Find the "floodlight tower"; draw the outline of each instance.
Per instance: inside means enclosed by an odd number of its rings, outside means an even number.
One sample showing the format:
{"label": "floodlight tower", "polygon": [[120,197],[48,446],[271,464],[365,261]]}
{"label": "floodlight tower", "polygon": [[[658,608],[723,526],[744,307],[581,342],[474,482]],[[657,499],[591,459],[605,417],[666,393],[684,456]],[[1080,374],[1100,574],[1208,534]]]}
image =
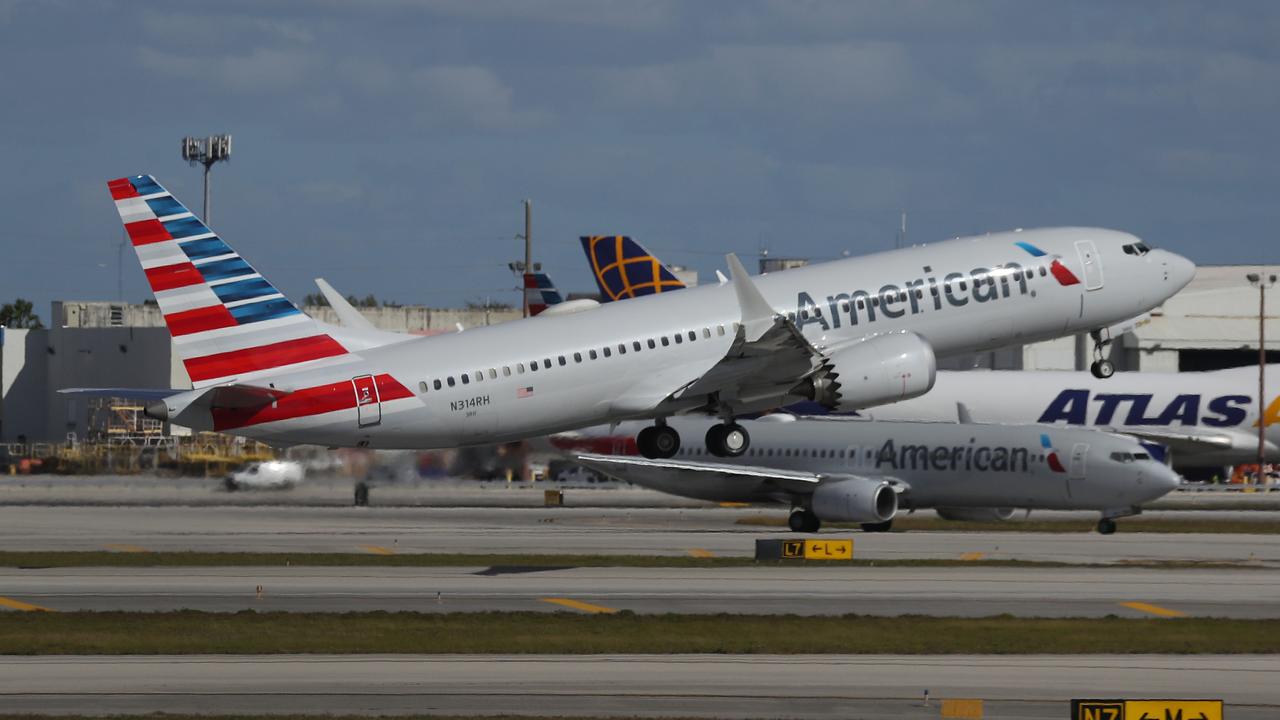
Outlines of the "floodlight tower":
{"label": "floodlight tower", "polygon": [[202,219],[206,226],[210,226],[210,169],[217,161],[230,160],[232,136],[228,134],[207,136],[206,138],[184,137],[182,141],[182,157],[192,165],[199,164],[203,165],[204,195],[204,201]]}

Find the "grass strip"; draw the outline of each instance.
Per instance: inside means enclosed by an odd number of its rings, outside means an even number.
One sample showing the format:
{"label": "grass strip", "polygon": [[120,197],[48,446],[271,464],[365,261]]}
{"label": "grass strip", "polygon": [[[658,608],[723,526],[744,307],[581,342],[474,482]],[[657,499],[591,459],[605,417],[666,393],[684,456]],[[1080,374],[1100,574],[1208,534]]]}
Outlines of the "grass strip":
{"label": "grass strip", "polygon": [[647,653],[900,654],[1280,653],[1280,621],[1209,618],[1140,619],[1112,617],[1093,619],[1047,619],[1000,616],[982,618],[756,615],[639,615],[628,612],[591,616],[564,613],[295,613],[247,611],[233,614],[182,611],[157,613],[93,612],[0,614],[0,649],[8,655],[119,654],[465,653],[554,654]]}
{"label": "grass strip", "polygon": [[441,567],[567,568],[582,567],[705,568],[767,566],[773,565],[827,567],[1067,567],[1177,569],[1203,569],[1260,567],[1255,564],[1236,562],[1172,560],[1134,561],[1112,564],[1092,564],[1004,559],[874,559],[856,558],[845,561],[799,561],[757,562],[750,556],[718,557],[620,555],[415,553],[388,555],[356,553],[157,552],[54,551],[0,552],[0,567],[31,569],[86,567],[276,567],[280,566]]}
{"label": "grass strip", "polygon": [[[1094,532],[1097,521],[1088,519],[1074,520],[1019,520],[982,522],[950,521],[935,517],[903,515],[893,520],[892,532],[919,531],[950,531],[1076,533]],[[1280,534],[1280,516],[1261,512],[1258,520],[1230,520],[1155,518],[1132,517],[1117,520],[1122,533]],[[736,525],[774,528],[787,528],[788,520],[786,516],[761,514],[736,519]],[[824,523],[824,527],[855,530],[861,527],[856,523]]]}

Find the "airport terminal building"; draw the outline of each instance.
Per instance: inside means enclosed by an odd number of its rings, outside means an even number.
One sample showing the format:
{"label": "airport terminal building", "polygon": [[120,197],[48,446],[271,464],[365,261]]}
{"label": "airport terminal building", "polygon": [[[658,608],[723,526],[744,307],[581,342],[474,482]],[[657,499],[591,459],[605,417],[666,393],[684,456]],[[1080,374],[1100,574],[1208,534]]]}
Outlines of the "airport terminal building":
{"label": "airport terminal building", "polygon": [[[160,311],[154,304],[130,305],[117,303],[60,301],[53,303],[50,327],[36,330],[0,330],[0,442],[63,442],[95,438],[103,412],[82,399],[69,399],[57,394],[57,389],[71,387],[191,387],[185,371],[175,353]],[[1260,266],[1200,266],[1193,281],[1134,331],[1116,339],[1111,356],[1119,370],[1168,372],[1206,370],[1256,364],[1259,339],[1259,290],[1249,284],[1246,274],[1268,270]],[[946,358],[939,366],[949,369],[1085,370],[1091,359],[1090,339],[1084,336],[998,350],[973,356]],[[498,323],[521,317],[518,309],[440,309],[418,306],[364,308],[360,310],[379,329],[420,334],[432,334]],[[1269,362],[1280,362],[1280,299],[1268,303],[1265,331]],[[338,322],[331,308],[306,306],[305,312],[325,322]]]}

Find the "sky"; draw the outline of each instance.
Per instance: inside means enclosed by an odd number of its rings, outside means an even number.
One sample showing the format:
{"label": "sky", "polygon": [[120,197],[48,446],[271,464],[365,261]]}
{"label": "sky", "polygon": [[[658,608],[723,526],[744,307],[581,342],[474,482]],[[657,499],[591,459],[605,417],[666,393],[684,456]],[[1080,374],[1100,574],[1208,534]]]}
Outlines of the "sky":
{"label": "sky", "polygon": [[202,174],[180,158],[182,136],[232,133],[233,158],[213,168],[211,226],[289,296],[299,301],[322,276],[347,294],[442,307],[486,300],[519,304],[507,263],[522,257],[523,198],[533,199],[534,253],[563,291],[594,289],[576,238],[584,234],[630,234],[671,263],[688,265],[709,278],[732,251],[751,264],[758,252],[820,259],[892,248],[903,210],[912,244],[1023,226],[1090,225],[1123,229],[1203,264],[1280,262],[1280,2],[818,2],[549,0],[109,2],[0,0],[0,257],[0,302],[30,298],[46,321],[54,299],[103,300],[147,298],[145,279],[123,237],[105,183],[111,178],[148,172],[199,213]]}

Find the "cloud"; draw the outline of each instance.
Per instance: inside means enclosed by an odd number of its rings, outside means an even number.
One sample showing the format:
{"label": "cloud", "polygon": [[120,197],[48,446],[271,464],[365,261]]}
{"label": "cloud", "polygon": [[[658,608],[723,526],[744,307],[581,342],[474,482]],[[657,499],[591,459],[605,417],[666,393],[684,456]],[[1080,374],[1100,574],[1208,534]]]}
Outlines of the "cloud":
{"label": "cloud", "polygon": [[317,59],[310,52],[260,48],[245,53],[208,57],[171,53],[143,46],[137,52],[138,62],[144,69],[159,75],[181,79],[194,83],[215,83],[223,89],[234,93],[257,94],[286,90],[298,85],[317,64]]}

